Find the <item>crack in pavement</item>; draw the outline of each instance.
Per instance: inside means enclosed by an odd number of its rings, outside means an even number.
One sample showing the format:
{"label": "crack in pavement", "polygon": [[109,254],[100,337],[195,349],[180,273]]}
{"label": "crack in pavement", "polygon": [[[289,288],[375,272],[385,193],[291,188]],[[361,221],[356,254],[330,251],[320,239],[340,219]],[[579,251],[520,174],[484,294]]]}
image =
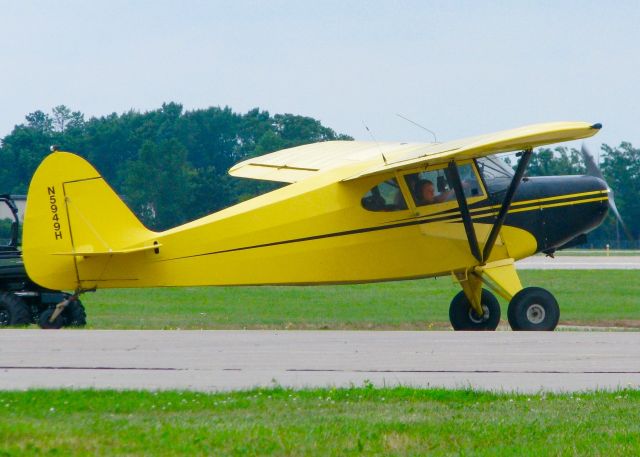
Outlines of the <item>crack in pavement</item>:
{"label": "crack in pavement", "polygon": [[[274,369],[275,371],[292,372],[343,373],[413,373],[436,374],[450,373],[469,374],[640,374],[639,370],[582,370],[578,371],[558,370],[459,370],[452,369],[440,370],[412,369],[338,369],[288,368],[290,369]],[[239,368],[187,368],[165,367],[120,367],[98,366],[94,367],[70,366],[0,366],[0,370],[76,370],[89,371],[93,370],[100,371],[102,370],[121,371],[231,371],[235,372],[252,371],[260,371],[260,368],[255,370]]]}

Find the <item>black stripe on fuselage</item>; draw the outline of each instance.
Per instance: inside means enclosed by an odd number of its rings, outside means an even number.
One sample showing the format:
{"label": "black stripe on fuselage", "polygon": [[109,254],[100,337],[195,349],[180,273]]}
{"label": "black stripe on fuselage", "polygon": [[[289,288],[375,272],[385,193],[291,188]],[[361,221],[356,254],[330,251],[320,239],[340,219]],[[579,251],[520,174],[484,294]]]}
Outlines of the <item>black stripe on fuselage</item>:
{"label": "black stripe on fuselage", "polygon": [[[168,261],[234,252],[293,243],[311,241],[334,237],[345,236],[392,229],[437,222],[453,221],[462,218],[458,207],[426,216],[422,215],[400,220],[393,223],[383,225],[317,235],[235,248],[164,259],[160,261]],[[596,198],[603,200],[608,196],[600,194],[590,194],[545,201],[532,200],[524,204],[517,205],[509,214],[516,212],[526,212],[540,209],[546,205],[555,205],[565,203],[580,204],[581,201]],[[473,222],[485,222],[497,214],[499,207],[491,202],[488,204],[484,201],[471,206]]]}
{"label": "black stripe on fuselage", "polygon": [[[559,198],[547,199],[534,199],[523,201],[515,201],[511,206],[510,213],[529,211],[542,206],[569,203],[579,203],[583,200],[590,200],[594,198],[605,198],[603,192],[590,192],[583,194]],[[488,216],[497,215],[501,205],[493,203],[489,203],[486,200],[469,205],[472,218],[475,222],[477,218],[484,218]],[[461,218],[459,208],[456,207],[427,216],[420,215],[394,221],[398,222],[419,219],[427,219],[430,217],[449,215]]]}

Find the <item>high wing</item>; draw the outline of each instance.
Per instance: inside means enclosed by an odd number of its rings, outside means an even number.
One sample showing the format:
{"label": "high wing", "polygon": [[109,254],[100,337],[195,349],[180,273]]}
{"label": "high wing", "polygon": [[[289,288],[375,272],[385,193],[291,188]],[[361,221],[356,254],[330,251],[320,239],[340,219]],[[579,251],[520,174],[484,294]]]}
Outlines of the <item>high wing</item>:
{"label": "high wing", "polygon": [[594,135],[601,129],[601,124],[591,124],[583,122],[556,122],[552,123],[537,124],[480,136],[433,145],[424,149],[406,154],[398,153],[391,158],[387,157],[387,162],[367,169],[360,173],[345,179],[345,181],[398,169],[411,168],[423,163],[431,165],[450,162],[452,160],[462,160],[481,157],[510,151],[525,150],[544,145],[586,138]]}
{"label": "high wing", "polygon": [[283,150],[244,161],[234,166],[229,172],[233,176],[257,179],[287,182],[297,182],[322,172],[359,162],[363,164],[363,169],[343,179],[347,181],[390,171],[414,167],[421,164],[436,164],[485,156],[505,152],[529,149],[543,145],[586,138],[595,135],[602,125],[583,122],[555,122],[553,123],[536,124],[489,134],[441,143],[382,143],[355,141],[331,141],[311,144]]}
{"label": "high wing", "polygon": [[379,143],[363,141],[329,141],[309,144],[277,151],[272,153],[246,160],[235,165],[229,170],[229,174],[236,177],[240,177],[293,183],[310,177],[318,173],[350,164],[369,161],[384,154],[396,153],[400,151],[407,152],[413,149],[427,146],[423,144],[391,143]]}

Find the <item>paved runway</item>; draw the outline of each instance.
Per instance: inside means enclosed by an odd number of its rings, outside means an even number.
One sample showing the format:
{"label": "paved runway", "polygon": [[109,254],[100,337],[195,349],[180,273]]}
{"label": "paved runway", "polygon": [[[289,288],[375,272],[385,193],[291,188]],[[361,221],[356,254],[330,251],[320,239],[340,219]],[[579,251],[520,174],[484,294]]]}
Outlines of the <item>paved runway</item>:
{"label": "paved runway", "polygon": [[0,389],[54,388],[183,389],[206,391],[241,389],[278,384],[293,387],[362,385],[366,382],[382,385],[465,387],[495,390],[534,392],[542,390],[559,391],[640,387],[640,333],[622,332],[554,332],[548,333],[506,332],[486,332],[314,331],[181,331],[1,330],[0,335]]}
{"label": "paved runway", "polygon": [[542,256],[534,256],[516,262],[517,268],[521,270],[528,269],[624,269],[640,269],[640,256],[558,256],[553,258]]}

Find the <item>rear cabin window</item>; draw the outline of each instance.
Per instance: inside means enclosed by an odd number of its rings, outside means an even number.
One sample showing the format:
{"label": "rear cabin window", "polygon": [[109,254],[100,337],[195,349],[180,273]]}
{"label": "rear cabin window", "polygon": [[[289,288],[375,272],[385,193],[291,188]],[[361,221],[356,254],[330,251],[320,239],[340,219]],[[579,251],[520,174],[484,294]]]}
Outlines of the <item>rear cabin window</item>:
{"label": "rear cabin window", "polygon": [[367,210],[372,211],[393,211],[406,210],[407,206],[406,202],[399,187],[397,180],[393,178],[379,184],[368,191],[363,197],[361,201],[362,206]]}

